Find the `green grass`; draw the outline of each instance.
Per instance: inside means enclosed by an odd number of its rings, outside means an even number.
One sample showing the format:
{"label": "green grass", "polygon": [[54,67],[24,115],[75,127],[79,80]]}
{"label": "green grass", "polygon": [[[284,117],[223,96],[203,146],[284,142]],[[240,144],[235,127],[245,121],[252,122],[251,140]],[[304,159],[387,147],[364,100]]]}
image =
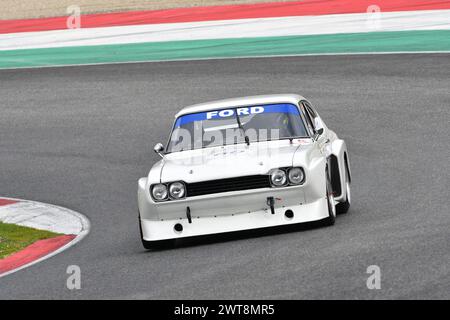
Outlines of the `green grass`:
{"label": "green grass", "polygon": [[26,247],[39,240],[45,239],[52,238],[59,235],[59,234],[47,231],[39,230],[27,227],[20,226],[12,224],[8,224],[0,222],[0,260],[16,252],[21,250]]}

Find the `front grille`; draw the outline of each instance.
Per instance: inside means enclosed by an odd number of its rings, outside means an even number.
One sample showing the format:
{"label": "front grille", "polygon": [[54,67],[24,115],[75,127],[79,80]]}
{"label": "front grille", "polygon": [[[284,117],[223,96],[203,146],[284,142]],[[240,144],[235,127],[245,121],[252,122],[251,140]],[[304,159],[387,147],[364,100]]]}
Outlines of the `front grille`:
{"label": "front grille", "polygon": [[255,175],[251,176],[247,176],[215,180],[193,183],[186,184],[187,190],[187,197],[218,193],[225,192],[246,190],[271,187],[269,175]]}

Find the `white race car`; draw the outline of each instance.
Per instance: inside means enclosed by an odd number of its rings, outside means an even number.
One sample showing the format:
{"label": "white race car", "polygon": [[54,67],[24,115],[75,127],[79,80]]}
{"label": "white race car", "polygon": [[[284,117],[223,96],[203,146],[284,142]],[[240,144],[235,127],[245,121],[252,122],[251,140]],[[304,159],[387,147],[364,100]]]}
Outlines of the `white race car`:
{"label": "white race car", "polygon": [[183,109],[176,115],[172,131],[166,148],[159,142],[154,149],[162,158],[151,169],[147,177],[139,179],[138,190],[139,223],[144,247],[149,249],[173,243],[175,239],[196,236],[301,223],[321,220],[326,225],[334,225],[336,213],[344,213],[349,210],[351,198],[350,189],[351,176],[348,152],[345,142],[326,126],[317,112],[304,97],[293,94],[257,96],[222,100],[190,106]]}

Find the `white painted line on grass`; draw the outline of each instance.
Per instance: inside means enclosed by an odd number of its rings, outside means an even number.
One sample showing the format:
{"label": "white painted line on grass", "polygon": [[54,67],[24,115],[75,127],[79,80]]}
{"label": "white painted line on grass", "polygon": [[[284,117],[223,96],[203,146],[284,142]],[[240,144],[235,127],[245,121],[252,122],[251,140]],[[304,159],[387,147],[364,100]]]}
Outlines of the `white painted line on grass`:
{"label": "white painted line on grass", "polygon": [[450,10],[420,10],[418,11],[380,12],[375,24],[371,22],[369,13],[336,14],[328,15],[263,18],[174,23],[151,24],[88,28],[0,34],[0,51],[26,49],[109,45],[120,44],[127,45],[139,43],[166,42],[192,40],[232,39],[241,38],[276,37],[314,35],[404,31],[435,30],[450,30]]}

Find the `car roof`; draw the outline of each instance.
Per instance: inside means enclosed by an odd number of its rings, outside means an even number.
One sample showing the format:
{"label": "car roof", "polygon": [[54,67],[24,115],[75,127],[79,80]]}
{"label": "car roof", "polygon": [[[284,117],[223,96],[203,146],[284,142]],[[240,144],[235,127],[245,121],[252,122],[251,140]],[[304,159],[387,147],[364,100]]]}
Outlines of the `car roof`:
{"label": "car roof", "polygon": [[212,101],[188,106],[179,111],[175,116],[177,118],[182,115],[196,113],[235,107],[246,106],[251,106],[267,104],[278,103],[287,103],[298,104],[298,102],[306,99],[300,95],[294,94],[273,94],[271,95],[261,95],[227,99]]}

